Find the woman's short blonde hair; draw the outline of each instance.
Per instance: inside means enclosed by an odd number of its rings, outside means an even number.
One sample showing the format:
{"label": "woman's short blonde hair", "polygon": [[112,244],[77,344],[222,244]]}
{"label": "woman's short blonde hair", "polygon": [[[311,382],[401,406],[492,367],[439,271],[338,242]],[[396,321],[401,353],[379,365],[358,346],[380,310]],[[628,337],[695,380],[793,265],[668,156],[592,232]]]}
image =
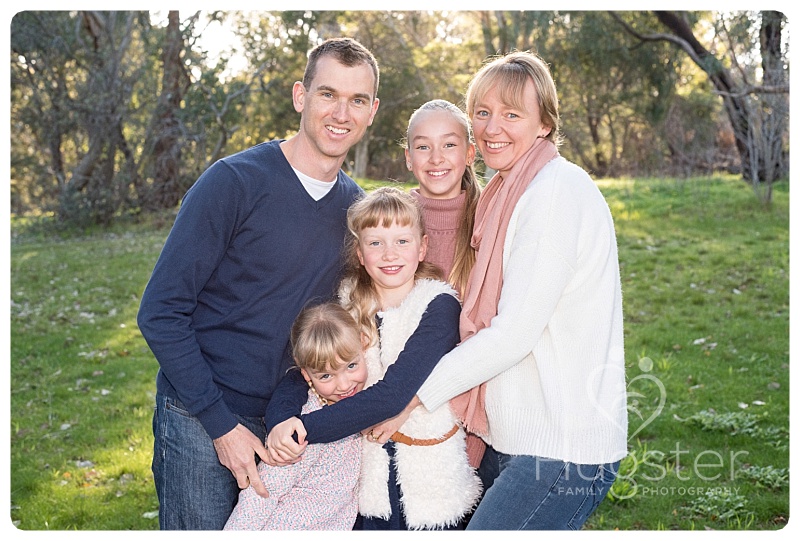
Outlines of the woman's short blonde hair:
{"label": "woman's short blonde hair", "polygon": [[523,110],[529,109],[521,100],[524,87],[530,79],[533,82],[537,95],[542,124],[552,129],[545,138],[558,145],[561,138],[559,123],[558,100],[555,84],[548,66],[539,56],[533,53],[517,51],[503,56],[495,57],[483,66],[473,77],[468,87],[466,97],[466,107],[468,116],[472,118],[475,112],[476,104],[480,103],[491,89],[497,89],[503,103],[511,107]]}

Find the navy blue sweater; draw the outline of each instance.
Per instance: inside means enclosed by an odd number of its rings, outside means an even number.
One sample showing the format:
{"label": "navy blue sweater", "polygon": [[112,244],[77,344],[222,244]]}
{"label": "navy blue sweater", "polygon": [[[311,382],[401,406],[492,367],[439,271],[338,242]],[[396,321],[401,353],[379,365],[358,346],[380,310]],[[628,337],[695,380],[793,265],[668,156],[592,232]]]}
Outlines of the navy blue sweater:
{"label": "navy blue sweater", "polygon": [[290,328],[297,314],[307,303],[331,300],[340,278],[347,209],[364,191],[341,170],[331,192],[316,202],[303,187],[279,147],[280,140],[264,143],[216,162],[189,188],[143,295],[138,316],[139,327],[160,365],[157,381],[158,391],[181,401],[202,424],[212,439],[224,435],[237,425],[233,413],[262,418],[273,390],[291,363],[288,340]]}
{"label": "navy blue sweater", "polygon": [[265,422],[268,431],[281,422],[293,416],[299,416],[307,432],[306,440],[310,443],[325,443],[335,441],[398,415],[412,399],[442,357],[459,342],[459,319],[461,307],[457,299],[449,294],[441,294],[431,301],[416,330],[409,338],[394,364],[389,366],[382,380],[355,395],[308,414],[300,415],[301,409],[307,398],[308,386],[298,370],[291,370],[278,386],[268,407]]}

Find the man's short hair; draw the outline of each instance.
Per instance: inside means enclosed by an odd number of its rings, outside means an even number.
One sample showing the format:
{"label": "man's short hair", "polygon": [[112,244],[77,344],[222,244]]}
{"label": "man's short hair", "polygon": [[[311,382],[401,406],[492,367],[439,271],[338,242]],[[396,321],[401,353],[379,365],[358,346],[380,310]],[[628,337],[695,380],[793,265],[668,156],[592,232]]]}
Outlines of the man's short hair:
{"label": "man's short hair", "polygon": [[302,81],[305,88],[309,90],[312,81],[316,75],[316,70],[319,59],[325,56],[331,56],[345,66],[352,67],[362,64],[366,64],[372,69],[375,81],[373,99],[377,96],[379,81],[379,70],[377,62],[372,53],[359,42],[351,38],[331,38],[313,48],[310,53]]}

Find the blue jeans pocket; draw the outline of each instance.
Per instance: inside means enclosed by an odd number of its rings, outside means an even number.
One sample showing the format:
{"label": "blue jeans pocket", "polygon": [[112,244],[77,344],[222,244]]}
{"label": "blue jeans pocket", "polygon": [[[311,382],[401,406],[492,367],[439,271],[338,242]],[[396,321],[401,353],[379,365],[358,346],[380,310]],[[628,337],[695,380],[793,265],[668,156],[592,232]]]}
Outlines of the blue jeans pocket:
{"label": "blue jeans pocket", "polygon": [[179,400],[169,397],[165,397],[165,408],[167,411],[176,413],[182,415],[186,417],[192,417],[191,415],[185,407]]}

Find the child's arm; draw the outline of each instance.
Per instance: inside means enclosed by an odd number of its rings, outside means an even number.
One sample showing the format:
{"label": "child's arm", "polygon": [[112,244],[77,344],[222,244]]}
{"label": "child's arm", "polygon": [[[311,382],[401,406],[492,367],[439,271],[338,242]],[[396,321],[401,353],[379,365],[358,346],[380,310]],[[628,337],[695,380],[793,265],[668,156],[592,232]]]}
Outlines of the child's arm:
{"label": "child's arm", "polygon": [[408,419],[412,411],[421,404],[419,398],[415,395],[411,401],[401,413],[394,417],[376,425],[367,430],[361,431],[366,434],[370,434],[374,436],[374,441],[383,444],[387,442],[395,432],[399,430]]}
{"label": "child's arm", "polygon": [[290,369],[282,378],[269,399],[265,414],[265,419],[266,427],[268,432],[276,425],[291,417],[300,416],[302,408],[308,397],[308,386],[299,369]]}
{"label": "child's arm", "polygon": [[[443,355],[451,350],[459,342],[459,327],[460,304],[452,295],[442,294],[431,301],[414,334],[410,337],[395,363],[389,367],[381,381],[349,398],[300,417],[307,431],[306,442],[311,443],[322,443],[334,441],[358,432],[399,414],[413,398],[417,391]],[[269,420],[265,419],[268,430],[291,415],[281,418],[274,414]]]}

